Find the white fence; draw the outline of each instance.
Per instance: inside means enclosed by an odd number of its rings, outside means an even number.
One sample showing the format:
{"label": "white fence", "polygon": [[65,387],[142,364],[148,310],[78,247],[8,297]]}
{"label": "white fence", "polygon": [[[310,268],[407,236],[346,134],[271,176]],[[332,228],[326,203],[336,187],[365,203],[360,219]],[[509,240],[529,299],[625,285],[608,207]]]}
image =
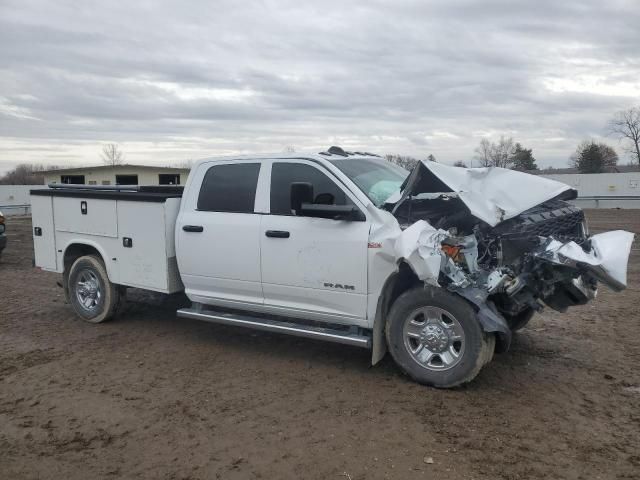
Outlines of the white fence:
{"label": "white fence", "polygon": [[0,211],[2,211],[5,216],[16,215],[23,215],[30,214],[30,190],[35,189],[46,188],[46,185],[0,185]]}
{"label": "white fence", "polygon": [[581,208],[629,208],[636,209],[640,208],[640,172],[626,172],[624,173],[580,174],[556,174],[544,175],[544,177],[565,183],[578,191],[578,198],[573,202]]}

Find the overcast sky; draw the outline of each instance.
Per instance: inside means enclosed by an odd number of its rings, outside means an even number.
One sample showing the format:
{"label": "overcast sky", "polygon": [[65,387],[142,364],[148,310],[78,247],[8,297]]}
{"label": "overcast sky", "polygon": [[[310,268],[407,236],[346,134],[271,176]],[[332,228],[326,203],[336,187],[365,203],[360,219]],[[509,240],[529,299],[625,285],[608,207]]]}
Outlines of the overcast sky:
{"label": "overcast sky", "polygon": [[502,133],[532,149],[540,165],[563,167],[580,139],[603,136],[607,119],[617,110],[640,104],[640,4],[639,0],[487,1],[295,1],[211,0],[171,2],[129,1],[0,0],[0,173],[23,161],[66,166],[98,163],[101,143],[120,143],[128,162],[163,165],[220,154],[278,152],[291,145],[298,151],[319,151],[333,145],[384,153],[400,153],[425,158],[430,152],[444,163],[471,159],[481,138],[497,139]]}

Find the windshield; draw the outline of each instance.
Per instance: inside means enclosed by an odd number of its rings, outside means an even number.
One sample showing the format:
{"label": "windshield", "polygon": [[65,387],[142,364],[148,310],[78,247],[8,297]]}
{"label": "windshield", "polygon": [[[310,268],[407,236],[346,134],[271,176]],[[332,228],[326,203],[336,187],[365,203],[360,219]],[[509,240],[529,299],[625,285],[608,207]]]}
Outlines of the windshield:
{"label": "windshield", "polygon": [[333,164],[352,180],[369,198],[376,206],[380,207],[393,193],[397,191],[409,173],[408,171],[383,159],[361,158],[344,158],[328,160]]}

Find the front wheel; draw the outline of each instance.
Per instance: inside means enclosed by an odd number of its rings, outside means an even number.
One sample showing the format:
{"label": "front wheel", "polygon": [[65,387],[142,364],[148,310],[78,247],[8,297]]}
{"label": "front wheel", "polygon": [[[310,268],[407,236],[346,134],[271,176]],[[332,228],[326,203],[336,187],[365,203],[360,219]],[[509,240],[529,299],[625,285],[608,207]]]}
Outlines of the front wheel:
{"label": "front wheel", "polygon": [[458,296],[443,289],[431,287],[420,287],[405,292],[394,303],[389,313],[386,328],[386,338],[391,355],[402,370],[417,382],[441,388],[451,388],[470,381],[477,375],[484,364],[492,358],[495,345],[495,338],[493,334],[486,334],[477,320],[475,311],[467,302]]}
{"label": "front wheel", "polygon": [[77,315],[87,322],[98,323],[111,319],[116,312],[121,300],[121,293],[117,285],[110,282],[104,264],[98,256],[92,255],[78,257],[72,265],[66,278],[67,296],[69,302]]}

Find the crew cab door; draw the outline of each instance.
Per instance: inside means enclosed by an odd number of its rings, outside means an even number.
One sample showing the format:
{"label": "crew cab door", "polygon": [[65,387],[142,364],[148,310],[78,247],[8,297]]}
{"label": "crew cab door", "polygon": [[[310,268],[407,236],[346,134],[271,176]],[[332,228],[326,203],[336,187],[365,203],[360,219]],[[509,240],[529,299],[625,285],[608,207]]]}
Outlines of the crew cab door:
{"label": "crew cab door", "polygon": [[313,184],[315,201],[327,204],[354,205],[364,213],[366,211],[330,172],[312,161],[294,159],[290,160],[272,160],[270,167],[268,213],[262,217],[260,240],[263,291],[266,311],[322,321],[365,325],[367,298],[367,245],[370,221],[353,221],[297,216],[292,213],[290,192],[292,182],[307,182]]}
{"label": "crew cab door", "polygon": [[259,161],[244,161],[224,162],[216,161],[202,164],[189,180],[176,225],[176,246],[179,268],[186,293],[192,301],[208,304],[232,306],[261,306],[263,301],[260,266],[260,215],[255,213],[256,192],[261,165]]}

